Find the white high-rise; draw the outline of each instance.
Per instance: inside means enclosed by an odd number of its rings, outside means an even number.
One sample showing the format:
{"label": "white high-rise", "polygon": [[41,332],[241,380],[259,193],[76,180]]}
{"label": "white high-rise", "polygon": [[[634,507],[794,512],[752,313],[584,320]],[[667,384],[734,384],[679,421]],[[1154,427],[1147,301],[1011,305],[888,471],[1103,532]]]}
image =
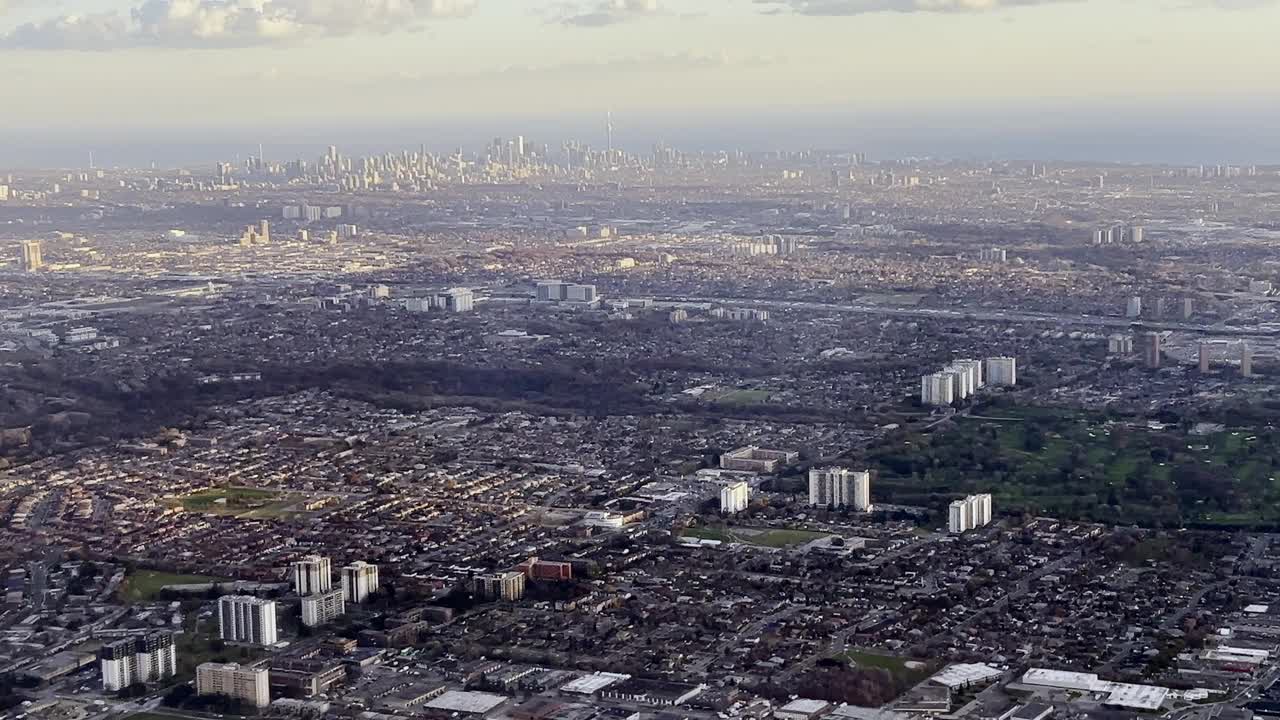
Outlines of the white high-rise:
{"label": "white high-rise", "polygon": [[309,627],[315,627],[329,622],[345,614],[344,595],[342,589],[338,588],[301,597],[302,618],[303,624]]}
{"label": "white high-rise", "polygon": [[167,632],[155,632],[140,636],[130,637],[110,643],[98,650],[104,691],[115,692],[132,685],[158,681],[172,677],[176,672],[176,651],[173,635]]}
{"label": "white high-rise", "polygon": [[226,641],[249,643],[268,646],[278,642],[276,602],[246,595],[224,596],[219,600],[219,626],[221,638]]}
{"label": "white high-rise", "polygon": [[326,592],[332,589],[331,562],[329,558],[316,555],[311,555],[300,559],[291,565],[295,590],[298,595],[303,596]]}
{"label": "white high-rise", "polygon": [[844,506],[859,512],[866,512],[872,509],[870,497],[870,473],[866,471],[855,471],[842,468],[811,468],[809,475],[809,505],[818,507],[831,506]]}
{"label": "white high-rise", "polygon": [[342,568],[341,573],[341,581],[344,598],[346,602],[357,604],[361,603],[379,589],[378,565],[357,561]]}
{"label": "white high-rise", "polygon": [[923,376],[921,380],[921,401],[922,405],[939,406],[950,405],[955,399],[955,377],[952,373],[942,372]]}
{"label": "white high-rise", "polygon": [[988,494],[978,494],[954,501],[949,505],[948,520],[948,528],[951,533],[958,534],[987,525],[993,520],[993,513],[992,496]]}
{"label": "white high-rise", "polygon": [[993,357],[986,359],[985,366],[987,381],[994,386],[1013,386],[1017,384],[1017,374],[1016,359],[1012,357]]}
{"label": "white high-rise", "polygon": [[720,492],[720,511],[730,514],[735,514],[748,508],[750,496],[750,485],[744,481],[739,481],[723,487]]}

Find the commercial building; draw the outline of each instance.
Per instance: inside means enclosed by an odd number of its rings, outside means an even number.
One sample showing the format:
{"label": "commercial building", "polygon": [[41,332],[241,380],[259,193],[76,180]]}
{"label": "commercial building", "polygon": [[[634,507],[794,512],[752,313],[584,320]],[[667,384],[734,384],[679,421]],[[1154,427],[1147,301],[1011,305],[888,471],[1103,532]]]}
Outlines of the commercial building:
{"label": "commercial building", "polygon": [[110,643],[99,650],[99,658],[104,692],[116,692],[133,684],[155,682],[172,677],[176,671],[176,650],[172,633],[154,632],[145,635],[127,638]]}
{"label": "commercial building", "polygon": [[809,505],[820,507],[846,507],[859,512],[866,512],[872,509],[870,497],[870,473],[866,471],[855,471],[843,468],[830,467],[820,469],[815,467],[809,471]]}
{"label": "commercial building", "polygon": [[992,357],[985,360],[985,373],[986,383],[993,386],[1015,386],[1017,382],[1017,363],[1014,357]]}
{"label": "commercial building", "polygon": [[269,673],[270,690],[274,693],[280,695],[308,698],[327,692],[334,686],[344,681],[347,674],[345,665],[339,660],[322,658],[310,658],[308,659],[285,659],[273,660]]}
{"label": "commercial building", "polygon": [[304,596],[301,600],[302,614],[302,620],[305,625],[313,627],[325,624],[345,614],[344,595],[342,588],[336,588],[327,591]]}
{"label": "commercial building", "polygon": [[233,663],[226,664],[209,662],[199,665],[196,670],[196,690],[198,695],[223,695],[257,708],[267,707],[270,703],[270,694],[269,671],[265,668],[252,669]]}
{"label": "commercial building", "polygon": [[530,557],[529,559],[515,566],[512,570],[524,573],[528,579],[545,580],[571,580],[573,576],[573,567],[571,563],[542,560],[536,557]]}
{"label": "commercial building", "polygon": [[378,590],[379,584],[378,565],[358,561],[341,568],[341,584],[344,597],[346,602],[358,604],[363,602],[367,597]]}
{"label": "commercial building", "polygon": [[720,493],[720,510],[725,513],[735,514],[744,510],[748,507],[750,496],[750,485],[744,481],[739,481],[722,487]]}
{"label": "commercial building", "polygon": [[309,595],[327,592],[332,589],[331,562],[329,558],[316,555],[310,555],[293,562],[291,566],[295,591],[299,595]]}
{"label": "commercial building", "polygon": [[471,582],[471,591],[476,596],[485,599],[499,599],[507,601],[517,601],[524,596],[526,576],[523,572],[508,571],[498,573],[479,575],[473,578]]}
{"label": "commercial building", "polygon": [[796,462],[799,458],[799,452],[765,449],[753,445],[740,448],[721,455],[720,460],[720,467],[724,469],[769,474],[777,473],[783,466]]}
{"label": "commercial building", "polygon": [[245,595],[235,595],[220,597],[218,611],[220,636],[223,640],[231,642],[241,642],[267,646],[278,642],[276,602]]}
{"label": "commercial building", "polygon": [[981,527],[990,523],[993,517],[993,511],[992,498],[990,494],[971,495],[963,499],[954,501],[949,505],[948,524],[949,532],[957,534]]}

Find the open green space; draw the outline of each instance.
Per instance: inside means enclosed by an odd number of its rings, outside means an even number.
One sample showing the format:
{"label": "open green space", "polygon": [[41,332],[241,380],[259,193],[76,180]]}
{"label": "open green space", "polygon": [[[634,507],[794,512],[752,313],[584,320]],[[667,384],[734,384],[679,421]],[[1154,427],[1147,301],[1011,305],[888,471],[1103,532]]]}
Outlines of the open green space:
{"label": "open green space", "polygon": [[773,393],[763,390],[756,390],[740,389],[729,391],[715,398],[714,402],[726,405],[736,405],[740,406],[767,403],[770,399]]}
{"label": "open green space", "polygon": [[869,462],[879,472],[876,494],[894,503],[927,506],[942,511],[949,500],[974,492],[992,492],[998,511],[1043,514],[1064,518],[1163,527],[1280,527],[1280,430],[1232,428],[1206,434],[1192,434],[1191,424],[1163,425],[1050,408],[998,408],[979,413],[984,417],[958,419],[954,426],[931,433],[902,435],[871,451]]}
{"label": "open green space", "polygon": [[201,664],[208,662],[235,662],[243,664],[251,663],[263,657],[265,651],[260,648],[241,645],[228,645],[219,637],[216,619],[200,621],[195,613],[189,613],[184,619],[184,631],[175,637],[177,661],[177,671],[171,684],[180,684],[194,679],[196,668]]}
{"label": "open green space", "polygon": [[174,585],[231,582],[227,579],[207,576],[175,574],[148,570],[139,570],[126,577],[120,589],[120,595],[127,602],[144,602],[153,599],[165,586]]}
{"label": "open green space", "polygon": [[780,548],[800,546],[829,535],[829,533],[789,529],[749,528],[731,528],[723,526],[704,526],[687,529],[684,533],[688,536],[731,543],[735,542],[763,547]]}
{"label": "open green space", "polygon": [[187,511],[226,515],[233,515],[256,519],[282,517],[292,514],[290,508],[298,502],[298,498],[267,489],[236,487],[227,487],[202,490],[180,498],[177,502]]}
{"label": "open green space", "polygon": [[930,669],[926,663],[902,657],[851,649],[839,655],[854,666],[862,668],[877,668],[886,670],[909,684],[918,683],[930,675]]}

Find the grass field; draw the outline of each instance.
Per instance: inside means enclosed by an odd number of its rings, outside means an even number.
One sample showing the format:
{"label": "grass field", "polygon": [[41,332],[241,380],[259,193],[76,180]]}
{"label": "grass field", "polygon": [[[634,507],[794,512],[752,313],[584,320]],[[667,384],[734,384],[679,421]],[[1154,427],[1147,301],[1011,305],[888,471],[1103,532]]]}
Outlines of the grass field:
{"label": "grass field", "polygon": [[230,515],[257,519],[283,517],[292,514],[290,508],[298,502],[297,498],[271,490],[252,488],[230,487],[226,488],[214,488],[193,493],[179,499],[178,503],[187,511],[224,515]]}
{"label": "grass field", "polygon": [[774,548],[796,547],[821,538],[826,537],[830,534],[803,530],[783,529],[730,528],[721,526],[704,526],[689,529],[684,533],[688,536],[711,540],[717,540],[728,543],[737,543]]}
{"label": "grass field", "polygon": [[715,398],[713,401],[719,404],[743,406],[744,405],[763,404],[768,402],[773,394],[769,391],[740,389],[741,390],[731,390]]}
{"label": "grass field", "polygon": [[165,585],[171,585],[230,582],[228,579],[205,576],[173,574],[147,570],[140,570],[126,578],[120,589],[120,595],[127,602],[143,602],[148,601],[155,597]]}
{"label": "grass field", "polygon": [[931,674],[927,664],[901,657],[857,650],[848,650],[840,656],[850,661],[854,667],[869,668],[878,668],[887,670],[894,675],[914,683],[920,682]]}
{"label": "grass field", "polygon": [[264,653],[263,649],[246,646],[229,646],[222,642],[218,635],[216,619],[201,623],[195,613],[191,613],[186,616],[184,623],[184,632],[176,637],[176,650],[178,665],[173,685],[194,679],[196,667],[206,662],[235,662],[246,664],[262,657]]}

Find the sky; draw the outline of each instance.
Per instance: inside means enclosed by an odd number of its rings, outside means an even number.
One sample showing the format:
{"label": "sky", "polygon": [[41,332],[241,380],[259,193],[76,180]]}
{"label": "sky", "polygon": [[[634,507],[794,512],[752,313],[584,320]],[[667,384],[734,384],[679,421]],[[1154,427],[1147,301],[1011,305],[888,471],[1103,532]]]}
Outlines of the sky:
{"label": "sky", "polygon": [[911,128],[922,141],[949,135],[1032,138],[1037,130],[1123,132],[1149,144],[1218,141],[1233,154],[1247,153],[1252,133],[1280,159],[1280,150],[1264,131],[1280,118],[1280,0],[0,0],[0,131],[13,139],[63,136],[176,137],[204,133],[213,143],[253,135],[277,140],[356,130],[435,128],[450,138],[464,130],[513,135],[525,127],[600,133],[605,112],[612,110],[620,137],[648,143],[666,135],[716,141],[717,129],[730,129],[756,144],[813,138],[836,143],[848,128],[891,134]]}

